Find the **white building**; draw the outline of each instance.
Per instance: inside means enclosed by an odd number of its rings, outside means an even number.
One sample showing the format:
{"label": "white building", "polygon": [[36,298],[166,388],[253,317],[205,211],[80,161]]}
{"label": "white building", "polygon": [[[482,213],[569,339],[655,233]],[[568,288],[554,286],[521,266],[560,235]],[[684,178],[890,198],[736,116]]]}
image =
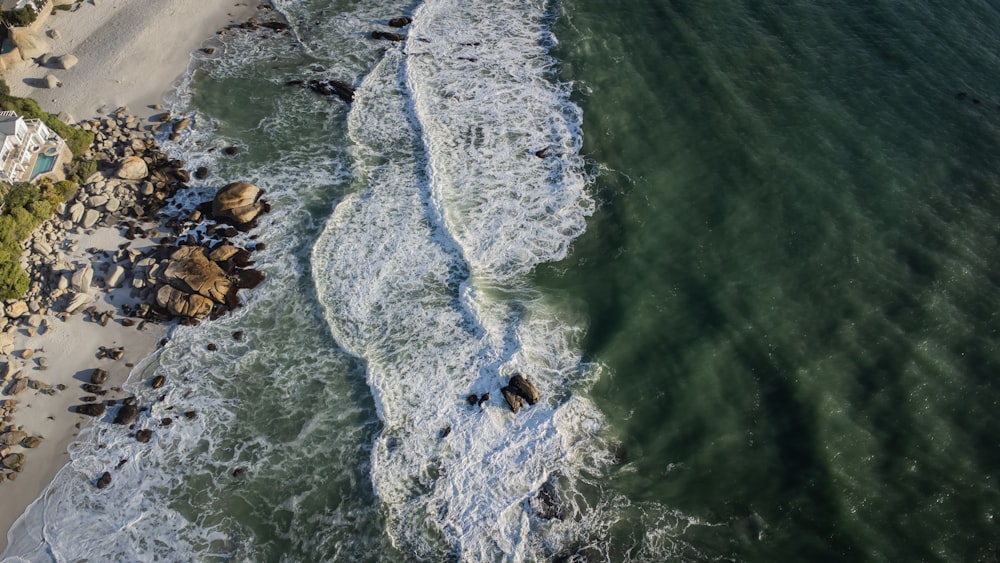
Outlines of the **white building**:
{"label": "white building", "polygon": [[0,182],[11,183],[31,181],[37,176],[51,172],[59,162],[65,151],[65,142],[42,122],[36,119],[24,119],[12,111],[0,111]]}

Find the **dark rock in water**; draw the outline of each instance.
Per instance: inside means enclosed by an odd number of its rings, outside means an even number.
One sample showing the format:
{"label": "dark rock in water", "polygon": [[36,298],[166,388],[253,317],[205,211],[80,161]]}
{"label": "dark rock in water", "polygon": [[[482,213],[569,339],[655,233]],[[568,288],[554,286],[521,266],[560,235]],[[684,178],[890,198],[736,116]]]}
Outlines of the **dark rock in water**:
{"label": "dark rock in water", "polygon": [[959,100],[965,100],[967,96],[967,92],[958,92],[955,97]]}
{"label": "dark rock in water", "polygon": [[125,404],[118,410],[114,422],[117,424],[127,425],[132,423],[137,418],[139,410],[137,404]]}
{"label": "dark rock in water", "polygon": [[91,383],[98,385],[101,385],[107,382],[108,376],[108,372],[100,368],[96,368],[91,376]]}
{"label": "dark rock in water", "polygon": [[160,423],[162,427],[168,427],[172,425],[173,421],[173,419],[169,417],[167,417],[162,419]]}
{"label": "dark rock in water", "polygon": [[328,97],[336,97],[347,103],[352,103],[354,98],[355,88],[348,83],[336,80],[311,80],[304,84],[306,87],[315,92]]}
{"label": "dark rock in water", "polygon": [[539,158],[543,158],[547,155],[549,151],[549,147],[546,147],[539,150],[535,151],[535,156]]}
{"label": "dark rock in water", "polygon": [[209,173],[209,169],[204,166],[200,166],[202,167],[198,167],[194,173],[194,177],[198,179],[204,179],[208,177]]}
{"label": "dark rock in water", "polygon": [[490,393],[487,392],[482,395],[479,399],[478,404],[481,408],[484,403],[485,403],[489,401],[490,397]]}
{"label": "dark rock in water", "polygon": [[234,478],[242,478],[245,474],[247,469],[243,467],[239,467],[235,469],[231,473]]}
{"label": "dark rock in water", "polygon": [[257,252],[262,251],[266,249],[266,244],[263,242],[258,242],[254,247],[254,251]]}
{"label": "dark rock in water", "polygon": [[440,430],[438,434],[439,439],[442,439],[446,437],[450,434],[452,430],[451,426],[446,426],[446,427]]}
{"label": "dark rock in water", "polygon": [[517,394],[515,390],[507,386],[501,387],[501,393],[508,405],[515,414],[519,412],[523,405],[523,400],[521,396]]}
{"label": "dark rock in water", "polygon": [[626,446],[624,443],[618,442],[612,447],[613,463],[616,465],[622,465],[628,462],[628,451]]}
{"label": "dark rock in water", "polygon": [[235,146],[228,146],[230,147],[226,147],[223,151],[226,155],[233,156],[237,155],[239,152],[239,148]]}
{"label": "dark rock in water", "polygon": [[401,34],[389,32],[379,31],[381,30],[372,31],[371,36],[374,39],[394,41],[401,41],[405,40],[405,36]]}
{"label": "dark rock in water", "polygon": [[289,25],[287,23],[276,21],[270,21],[257,24],[261,27],[267,28],[277,32],[281,32],[285,31],[289,29]]}
{"label": "dark rock in water", "polygon": [[151,387],[154,389],[158,389],[162,387],[165,383],[165,376],[161,375],[156,375],[151,381]]}
{"label": "dark rock in water", "polygon": [[135,436],[137,441],[141,443],[147,443],[150,441],[154,431],[147,429],[142,429],[137,432]]}
{"label": "dark rock in water", "polygon": [[84,404],[75,406],[73,410],[77,413],[89,416],[96,417],[102,416],[106,410],[105,405],[97,403],[99,404]]}
{"label": "dark rock in water", "polygon": [[478,401],[478,396],[475,394],[469,394],[466,399],[469,405],[476,405]]}
{"label": "dark rock in water", "polygon": [[239,330],[232,333],[232,336],[235,341],[240,342],[244,341],[245,337],[245,332],[241,330]]}
{"label": "dark rock in water", "polygon": [[96,487],[99,489],[103,489],[109,486],[112,480],[111,476],[109,472],[105,472],[101,475],[100,475],[96,482]]}
{"label": "dark rock in water", "polygon": [[218,349],[217,345],[214,343],[209,343],[206,347],[208,351],[217,351]]}
{"label": "dark rock in water", "polygon": [[540,399],[540,395],[536,387],[522,376],[520,374],[516,374],[509,379],[509,386],[530,405],[536,404]]}
{"label": "dark rock in water", "polygon": [[388,25],[392,27],[398,28],[403,27],[412,23],[412,19],[408,17],[396,17],[389,20]]}
{"label": "dark rock in water", "polygon": [[236,286],[240,289],[254,289],[262,283],[266,277],[264,273],[258,270],[250,269],[244,269],[246,270],[241,270],[236,273]]}
{"label": "dark rock in water", "polygon": [[560,503],[554,487],[551,482],[547,482],[542,485],[531,504],[536,514],[541,518],[549,520],[552,519],[562,519],[563,515],[562,507]]}
{"label": "dark rock in water", "polygon": [[91,384],[85,383],[80,386],[85,392],[90,393],[97,395],[105,395],[106,393],[102,386]]}
{"label": "dark rock in water", "polygon": [[185,417],[190,420],[194,419],[197,415],[196,411],[186,411],[184,414]]}

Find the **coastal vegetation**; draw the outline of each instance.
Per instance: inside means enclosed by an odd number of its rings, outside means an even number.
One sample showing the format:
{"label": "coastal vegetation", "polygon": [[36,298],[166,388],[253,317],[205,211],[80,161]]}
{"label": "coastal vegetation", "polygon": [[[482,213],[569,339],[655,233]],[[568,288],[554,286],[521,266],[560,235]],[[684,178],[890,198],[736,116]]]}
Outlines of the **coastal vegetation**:
{"label": "coastal vegetation", "polygon": [[74,156],[79,156],[89,148],[93,142],[94,138],[92,133],[72,127],[63,122],[56,116],[42,110],[36,101],[30,98],[17,97],[10,94],[9,86],[4,81],[0,79],[0,110],[14,111],[26,119],[39,119],[54,132],[64,139]]}
{"label": "coastal vegetation", "polygon": [[[28,288],[29,278],[20,265],[19,260],[21,253],[20,243],[28,238],[36,227],[51,216],[58,205],[73,197],[77,189],[76,182],[68,180],[54,182],[48,179],[44,179],[37,183],[0,184],[0,299],[20,298]],[[56,117],[42,110],[33,99],[11,96],[7,84],[0,80],[0,109],[14,111],[23,117],[39,119],[64,139],[75,156],[70,168],[71,176],[79,181],[97,170],[97,162],[84,160],[79,157],[93,142],[93,134],[68,126]]]}

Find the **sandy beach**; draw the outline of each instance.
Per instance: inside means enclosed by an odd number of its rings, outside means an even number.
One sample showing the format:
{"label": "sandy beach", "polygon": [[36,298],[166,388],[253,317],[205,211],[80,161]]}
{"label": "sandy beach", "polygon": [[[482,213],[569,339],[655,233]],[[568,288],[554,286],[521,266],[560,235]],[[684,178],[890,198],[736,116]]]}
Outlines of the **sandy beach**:
{"label": "sandy beach", "polygon": [[[4,75],[13,95],[35,98],[45,110],[55,114],[65,113],[75,121],[98,116],[100,108],[128,107],[133,114],[143,119],[154,111],[149,106],[160,102],[175,80],[186,72],[193,52],[207,40],[230,24],[245,21],[257,11],[258,1],[208,0],[157,0],[153,2],[137,2],[130,0],[99,0],[79,3],[72,11],[55,10],[36,33],[48,44],[51,56],[74,55],[80,62],[68,70],[45,67],[29,61],[20,68],[10,70]],[[63,85],[55,89],[37,88],[48,74],[54,74]]]}
{"label": "sandy beach", "polygon": [[[92,263],[96,276],[88,293],[92,294],[91,314],[57,315],[58,311],[34,310],[17,321],[13,350],[0,365],[0,375],[31,380],[30,387],[14,396],[0,396],[0,400],[18,400],[17,410],[1,428],[23,430],[27,435],[43,438],[34,449],[13,448],[27,458],[15,480],[0,484],[0,553],[7,545],[7,531],[68,460],[67,447],[90,417],[72,411],[86,393],[81,388],[97,367],[108,371],[105,401],[126,397],[118,389],[135,365],[156,350],[158,342],[168,333],[169,325],[124,321],[119,312],[110,322],[99,323],[94,312],[120,311],[123,305],[137,303],[137,291],[127,284],[108,289],[100,278],[114,262],[108,257],[127,243],[136,251],[155,243],[154,238],[127,240],[119,227],[98,225],[89,229],[56,230],[62,238],[53,245],[60,261],[75,269]],[[128,107],[133,115],[142,118],[151,114],[177,78],[188,70],[192,52],[231,23],[243,22],[256,13],[257,3],[210,0],[158,0],[149,3],[130,0],[104,0],[77,4],[73,11],[55,11],[41,27],[53,55],[73,54],[80,62],[69,70],[58,70],[27,62],[21,68],[9,70],[3,76],[14,95],[35,98],[45,110],[83,120],[98,116],[100,108]],[[56,74],[63,85],[55,89],[34,88],[46,74]],[[101,348],[123,350],[120,359],[99,358]]]}

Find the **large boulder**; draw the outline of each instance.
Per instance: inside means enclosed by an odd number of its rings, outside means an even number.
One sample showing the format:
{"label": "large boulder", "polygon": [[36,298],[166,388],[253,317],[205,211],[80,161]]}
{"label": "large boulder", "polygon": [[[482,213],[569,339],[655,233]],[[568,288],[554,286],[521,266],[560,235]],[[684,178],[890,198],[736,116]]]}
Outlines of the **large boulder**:
{"label": "large boulder", "polygon": [[78,63],[78,58],[71,54],[67,54],[59,57],[52,58],[50,62],[53,67],[64,70],[69,69],[73,67]]}
{"label": "large boulder", "polygon": [[187,293],[198,294],[211,299],[216,302],[224,302],[225,295],[230,289],[232,284],[223,269],[208,257],[208,252],[204,247],[183,245],[172,254],[163,274],[164,279],[171,285],[178,289]]}
{"label": "large boulder", "polygon": [[71,282],[71,286],[74,291],[80,294],[87,294],[90,292],[94,273],[93,268],[88,264],[78,270],[72,275]]}
{"label": "large boulder", "polygon": [[8,448],[18,444],[29,436],[26,432],[18,430],[11,430],[11,431],[0,433],[0,449],[4,448]]}
{"label": "large boulder", "polygon": [[59,87],[60,83],[59,78],[52,74],[47,74],[44,79],[45,88],[52,89]]}
{"label": "large boulder", "polygon": [[6,469],[17,471],[19,471],[25,460],[24,454],[18,453],[13,453],[3,457],[0,461],[0,466]]}
{"label": "large boulder", "polygon": [[158,306],[175,316],[195,318],[201,318],[208,317],[216,303],[202,295],[186,293],[166,284],[157,292],[156,301]]}
{"label": "large boulder", "polygon": [[203,247],[186,245],[181,247],[172,255],[163,275],[169,285],[186,293],[197,294],[210,299],[218,303],[224,303],[226,294],[231,290],[231,282],[222,269],[214,262],[209,259]]}
{"label": "large boulder", "polygon": [[118,168],[117,175],[120,179],[137,181],[145,179],[149,176],[149,172],[147,164],[143,159],[136,156],[132,156],[124,159],[119,163]]}
{"label": "large boulder", "polygon": [[530,405],[536,404],[540,399],[540,395],[536,387],[529,381],[519,374],[514,374],[509,381],[508,386],[512,389]]}
{"label": "large boulder", "polygon": [[6,306],[6,313],[9,318],[16,319],[28,314],[29,310],[27,303],[23,301],[15,301],[15,302]]}
{"label": "large boulder", "polygon": [[86,403],[74,406],[74,412],[88,416],[97,417],[101,416],[105,413],[106,409],[105,405],[98,403]]}
{"label": "large boulder", "polygon": [[230,221],[238,225],[248,224],[258,217],[265,209],[264,203],[259,201],[263,191],[253,184],[242,182],[233,182],[220,189],[215,196],[212,203],[212,213],[218,219]]}
{"label": "large boulder", "polygon": [[0,335],[0,355],[9,357],[13,353],[15,342],[14,334],[5,332],[1,332]]}
{"label": "large boulder", "polygon": [[10,37],[12,42],[20,51],[22,60],[29,61],[41,57],[49,51],[49,43],[45,38],[27,28],[15,27],[10,30]]}

